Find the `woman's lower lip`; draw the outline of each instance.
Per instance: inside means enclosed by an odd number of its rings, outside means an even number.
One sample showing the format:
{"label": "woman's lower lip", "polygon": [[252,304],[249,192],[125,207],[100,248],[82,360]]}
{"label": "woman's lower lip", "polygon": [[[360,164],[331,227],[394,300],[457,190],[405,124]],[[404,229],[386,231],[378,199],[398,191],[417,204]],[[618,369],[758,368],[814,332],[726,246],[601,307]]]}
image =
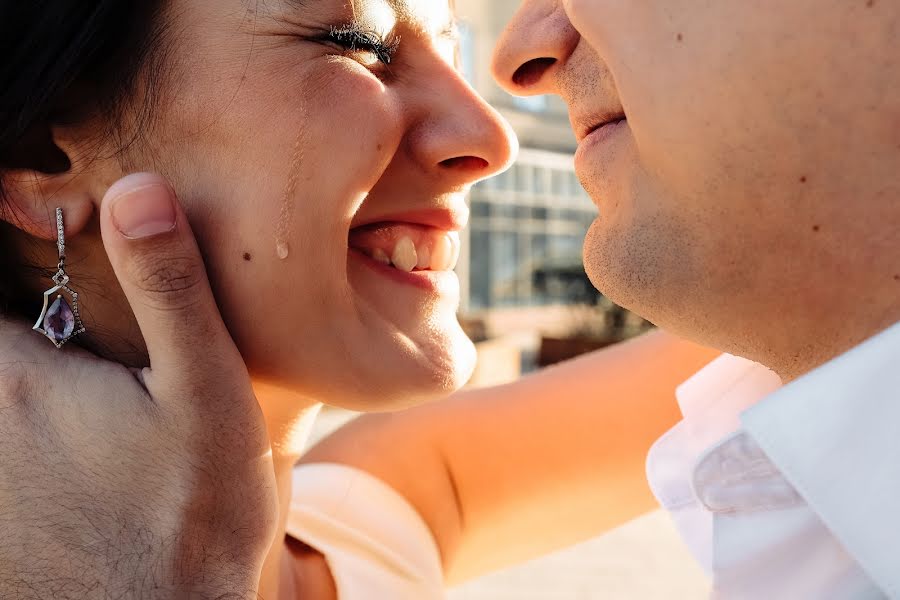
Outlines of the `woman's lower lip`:
{"label": "woman's lower lip", "polygon": [[418,271],[408,272],[400,270],[390,265],[386,265],[372,258],[366,254],[354,248],[349,248],[349,256],[351,260],[357,260],[363,263],[369,268],[392,281],[411,286],[434,293],[441,289],[440,280],[447,277],[455,277],[455,271]]}

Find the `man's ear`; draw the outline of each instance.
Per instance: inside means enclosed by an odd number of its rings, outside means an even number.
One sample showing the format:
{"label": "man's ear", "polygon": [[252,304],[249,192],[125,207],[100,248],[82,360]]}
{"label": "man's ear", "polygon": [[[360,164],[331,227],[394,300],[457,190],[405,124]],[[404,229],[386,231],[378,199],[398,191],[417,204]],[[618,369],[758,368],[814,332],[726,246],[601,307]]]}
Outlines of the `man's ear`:
{"label": "man's ear", "polygon": [[80,154],[71,134],[66,128],[35,128],[25,135],[17,146],[14,156],[5,157],[2,163],[4,169],[0,173],[0,219],[40,239],[55,240],[57,236],[55,209],[63,208],[66,236],[74,236],[84,229],[100,201],[97,196],[96,163],[77,158]]}

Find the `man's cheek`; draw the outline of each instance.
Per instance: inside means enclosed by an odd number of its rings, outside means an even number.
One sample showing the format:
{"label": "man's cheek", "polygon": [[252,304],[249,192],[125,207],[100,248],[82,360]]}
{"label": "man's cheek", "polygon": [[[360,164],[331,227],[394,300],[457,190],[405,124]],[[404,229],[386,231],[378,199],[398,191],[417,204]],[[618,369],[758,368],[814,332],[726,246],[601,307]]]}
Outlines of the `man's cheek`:
{"label": "man's cheek", "polygon": [[571,23],[587,43],[599,51],[605,51],[609,47],[616,32],[627,34],[630,27],[634,26],[634,15],[629,15],[631,2],[627,2],[604,0],[560,0]]}
{"label": "man's cheek", "polygon": [[591,45],[596,45],[600,41],[602,26],[603,14],[605,14],[604,5],[608,3],[601,0],[561,0],[565,11],[571,23],[579,32]]}

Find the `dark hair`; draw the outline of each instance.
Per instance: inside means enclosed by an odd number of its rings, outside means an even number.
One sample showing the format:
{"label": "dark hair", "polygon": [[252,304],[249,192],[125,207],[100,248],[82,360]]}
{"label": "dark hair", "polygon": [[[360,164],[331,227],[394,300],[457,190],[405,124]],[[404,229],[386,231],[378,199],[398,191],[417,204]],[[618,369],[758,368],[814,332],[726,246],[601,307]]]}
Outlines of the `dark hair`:
{"label": "dark hair", "polygon": [[[3,177],[6,170],[22,168],[48,173],[62,173],[72,168],[69,159],[52,141],[51,126],[80,123],[88,117],[102,115],[108,127],[101,135],[128,135],[117,127],[130,104],[138,77],[146,72],[150,90],[161,73],[161,63],[155,60],[161,53],[164,28],[160,0],[0,0],[0,205],[4,204]],[[22,258],[13,256],[5,245],[12,227],[0,221],[0,311],[16,308],[16,274],[23,272]],[[150,108],[144,103],[130,123],[142,123]]]}

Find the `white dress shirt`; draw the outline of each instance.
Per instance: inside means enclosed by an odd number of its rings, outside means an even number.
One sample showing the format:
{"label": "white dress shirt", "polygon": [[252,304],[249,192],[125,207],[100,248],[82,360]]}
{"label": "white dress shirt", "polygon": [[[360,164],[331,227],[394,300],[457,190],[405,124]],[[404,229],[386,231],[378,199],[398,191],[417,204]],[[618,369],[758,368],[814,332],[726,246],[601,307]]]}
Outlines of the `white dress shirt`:
{"label": "white dress shirt", "polygon": [[757,364],[726,354],[679,388],[677,395],[684,419],[656,443],[648,458],[648,477],[659,502],[669,510],[691,551],[712,578],[714,598],[820,600],[900,598],[900,323],[851,351],[784,388],[775,374]]}

